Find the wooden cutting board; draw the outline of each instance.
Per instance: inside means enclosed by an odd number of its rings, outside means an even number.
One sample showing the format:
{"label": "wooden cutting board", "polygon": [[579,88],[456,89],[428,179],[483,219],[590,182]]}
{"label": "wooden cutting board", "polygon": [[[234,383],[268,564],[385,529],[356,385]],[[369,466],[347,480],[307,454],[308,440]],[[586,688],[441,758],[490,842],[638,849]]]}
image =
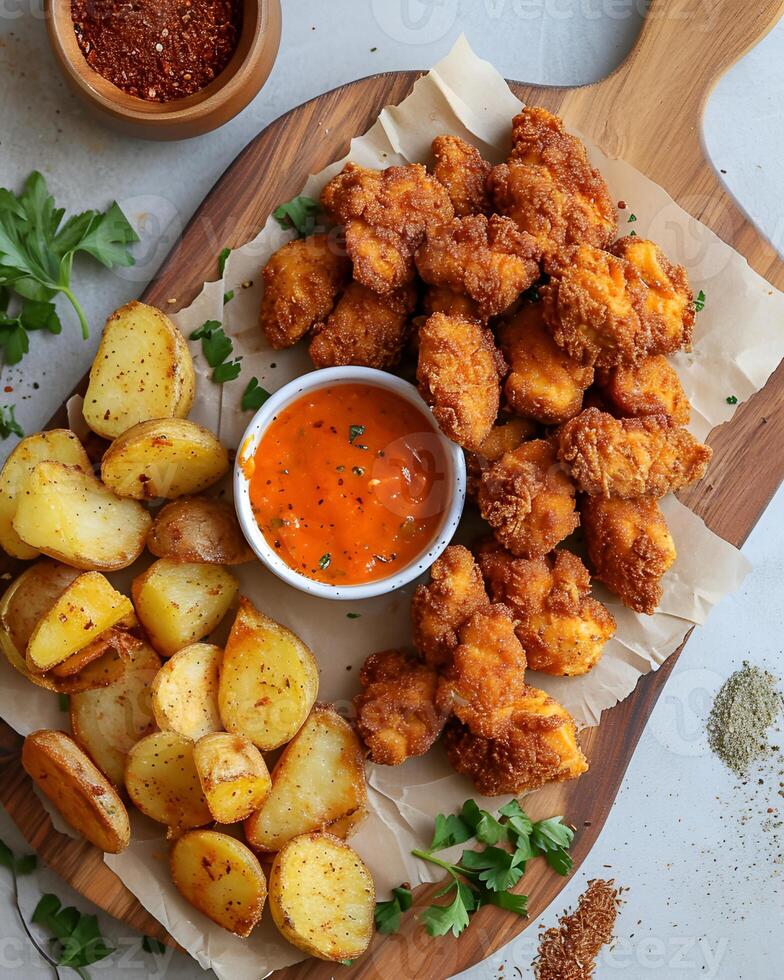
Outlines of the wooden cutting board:
{"label": "wooden cutting board", "polygon": [[[784,10],[784,0],[710,0],[654,0],[637,44],[625,63],[605,81],[581,88],[542,88],[511,82],[519,99],[557,112],[612,156],[622,157],[666,189],[678,203],[746,257],[753,268],[784,290],[784,265],[725,193],[702,148],[700,130],[704,102],[718,78],[774,25]],[[385,104],[400,102],[409,92],[418,73],[401,71],[362,79],[314,99],[277,120],[248,145],[207,197],[143,298],[170,311],[188,304],[214,272],[216,256],[223,246],[239,246],[257,234],[272,209],[298,192],[307,176],[345,154],[351,137],[367,130]],[[711,434],[715,457],[706,480],[680,497],[718,534],[740,547],[784,477],[784,367],[779,367],[764,390],[739,409],[732,421]],[[534,818],[564,813],[577,829],[573,852],[576,869],[588,854],[605,821],[644,726],[677,658],[675,653],[661,669],[642,678],[632,696],[603,715],[601,726],[584,734],[582,742],[592,763],[590,772],[576,782],[546,788],[525,799]],[[392,976],[439,980],[482,960],[526,928],[559,893],[566,881],[534,861],[522,884],[531,901],[529,921],[489,908],[482,909],[460,939],[429,939],[411,914],[398,935],[376,938],[371,951],[352,968],[340,967],[340,976],[385,980]],[[55,833],[19,763],[19,738],[5,725],[0,730],[0,800],[44,861],[98,906],[142,932],[160,936],[164,933],[102,861],[97,849]],[[311,959],[279,975],[288,979],[324,980],[336,974],[332,966]],[[416,906],[427,905],[435,886],[418,889]],[[16,564],[0,560],[0,571],[17,572]],[[64,408],[50,424],[65,422]]]}

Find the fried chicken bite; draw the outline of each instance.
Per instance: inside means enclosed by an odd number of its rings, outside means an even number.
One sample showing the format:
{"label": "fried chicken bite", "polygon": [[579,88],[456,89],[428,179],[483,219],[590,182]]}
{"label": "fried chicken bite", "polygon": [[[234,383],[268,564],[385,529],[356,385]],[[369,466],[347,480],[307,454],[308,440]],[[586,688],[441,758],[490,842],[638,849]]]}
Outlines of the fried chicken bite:
{"label": "fried chicken bite", "polygon": [[476,499],[479,482],[484,471],[507,452],[515,450],[526,440],[531,438],[535,431],[535,424],[531,420],[516,416],[494,426],[476,451],[466,453],[467,479],[467,494],[472,499]]}
{"label": "fried chicken bite", "polygon": [[425,313],[428,317],[435,313],[442,313],[448,316],[456,317],[483,322],[486,318],[481,315],[478,303],[465,294],[456,292],[445,286],[429,286],[425,292],[423,303]]}
{"label": "fried chicken bite", "polygon": [[513,219],[521,229],[533,235],[544,253],[582,242],[602,248],[609,245],[616,235],[616,213],[604,179],[589,163],[585,146],[578,138],[566,132],[561,119],[538,107],[526,107],[513,120],[513,150],[509,161],[493,168],[488,179],[488,187],[497,210]]}
{"label": "fried chicken bite", "polygon": [[477,214],[431,226],[426,233],[424,241],[417,251],[415,259],[418,272],[427,284],[447,287],[455,292],[466,294],[478,304],[480,315],[486,318],[502,313],[528,288],[540,278],[539,249],[531,236],[519,230],[511,219],[494,214],[488,219],[485,215]]}
{"label": "fried chicken bite", "polygon": [[322,192],[321,203],[329,215],[346,226],[346,249],[353,263],[354,279],[376,292],[387,294],[412,281],[415,272],[413,257],[428,228],[452,219],[454,212],[447,190],[419,164],[391,167],[384,170],[373,170],[348,162],[341,173],[329,181]]}
{"label": "fried chicken bite", "polygon": [[264,286],[260,312],[260,325],[270,345],[275,349],[283,349],[293,345],[307,333],[313,325],[328,316],[334,306],[335,298],[350,276],[350,263],[327,234],[315,234],[307,237],[289,242],[271,256],[262,272]]}
{"label": "fried chicken bite", "polygon": [[499,346],[510,368],[504,386],[505,401],[514,412],[546,424],[562,423],[575,415],[581,410],[584,391],[593,381],[594,370],[590,365],[581,365],[558,346],[543,321],[541,303],[528,303],[515,316],[503,322],[497,332]]}
{"label": "fried chicken bite", "polygon": [[534,558],[543,557],[579,525],[575,502],[575,488],[566,472],[559,464],[553,447],[548,441],[539,439],[525,442],[517,449],[504,455],[483,473],[478,489],[477,500],[482,517],[491,525],[495,538],[517,557]]}
{"label": "fried chicken bite", "polygon": [[309,349],[311,359],[317,368],[345,365],[358,365],[382,369],[390,368],[398,362],[408,333],[409,317],[416,303],[416,292],[411,285],[383,296],[352,280],[339,299],[333,311],[325,322],[316,325]]}
{"label": "fried chicken bite", "polygon": [[439,667],[449,663],[453,652],[459,641],[459,632],[464,623],[478,610],[490,605],[480,570],[469,550],[461,545],[450,545],[430,568],[431,582],[417,587],[411,602],[411,613],[414,645],[430,666]]}
{"label": "fried chicken bite", "polygon": [[414,655],[395,650],[387,650],[369,656],[360,671],[359,678],[362,690],[354,699],[356,714],[355,725],[372,761],[384,765],[399,765],[410,757],[424,754],[439,737],[449,713],[436,705],[438,677],[437,671],[423,663]]}
{"label": "fried chicken bite", "polygon": [[657,500],[651,497],[630,500],[594,496],[581,498],[580,507],[589,557],[595,576],[616,594],[624,604],[638,612],[650,615],[654,613],[662,598],[661,579],[676,559],[676,549]]}
{"label": "fried chicken bite", "polygon": [[486,184],[492,166],[483,159],[476,148],[458,137],[443,135],[435,138],[432,143],[432,150],[435,160],[432,174],[447,189],[456,217],[479,213],[487,213],[491,206]]}
{"label": "fried chicken bite", "polygon": [[491,539],[479,546],[477,559],[494,601],[504,603],[510,608],[516,621],[516,633],[525,651],[531,669],[555,675],[574,676],[586,673],[599,661],[606,643],[615,633],[615,620],[603,604],[590,596],[590,574],[580,558],[568,551],[559,549],[542,558],[530,560],[516,558]]}
{"label": "fried chicken bite", "polygon": [[568,780],[579,776],[588,769],[588,764],[577,740],[576,725],[567,711],[543,691],[526,685],[524,693],[517,701],[506,721],[492,737],[472,733],[468,726],[455,717],[448,722],[444,732],[444,742],[450,763],[457,772],[470,777],[480,794],[492,796],[509,793],[517,795],[552,782]]}
{"label": "fried chicken bite", "polygon": [[597,384],[612,410],[611,414],[621,417],[638,417],[650,415],[665,415],[676,425],[683,426],[689,423],[691,407],[675,369],[662,354],[640,360],[637,364],[620,366],[597,373]]}
{"label": "fried chicken bite", "polygon": [[501,727],[515,702],[524,694],[525,684],[526,655],[515,633],[515,626],[511,611],[505,605],[495,604],[474,613],[461,628],[459,634],[460,642],[454,651],[451,663],[442,674],[436,697],[437,704],[448,713],[452,712],[476,734],[489,737]]}
{"label": "fried chicken bite", "polygon": [[420,328],[417,379],[421,393],[432,409],[439,426],[448,437],[466,449],[475,451],[488,435],[498,414],[500,402],[500,380],[505,367],[502,357],[495,347],[492,332],[476,322],[438,313],[431,316]]}
{"label": "fried chicken bite", "polygon": [[551,279],[540,291],[544,319],[558,345],[577,360],[603,369],[635,362],[647,356],[671,353],[681,348],[690,349],[694,312],[684,270],[679,266],[673,266],[652,242],[639,242],[655,254],[662,276],[669,275],[666,286],[663,281],[654,290],[652,274],[646,279],[640,270],[620,248],[617,255],[585,244],[567,248],[550,257],[546,267]]}
{"label": "fried chicken bite", "polygon": [[665,416],[657,415],[628,419],[617,419],[592,407],[563,425],[557,436],[559,459],[567,464],[579,489],[591,496],[618,497],[629,499],[646,496],[660,497],[703,478],[713,451],[695,439],[688,430],[676,426]]}

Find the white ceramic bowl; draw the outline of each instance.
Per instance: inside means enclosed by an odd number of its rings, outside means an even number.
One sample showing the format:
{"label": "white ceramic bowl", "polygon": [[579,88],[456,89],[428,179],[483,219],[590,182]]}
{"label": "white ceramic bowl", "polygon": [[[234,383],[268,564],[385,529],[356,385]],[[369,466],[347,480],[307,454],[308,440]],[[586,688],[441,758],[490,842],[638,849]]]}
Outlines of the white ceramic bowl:
{"label": "white ceramic bowl", "polygon": [[464,457],[461,448],[441,434],[434,420],[433,428],[442,446],[447,467],[446,479],[447,499],[441,522],[432,540],[410,564],[393,575],[360,585],[338,586],[311,579],[290,568],[267,542],[254,517],[250,501],[249,484],[241,463],[253,456],[266,429],[276,415],[306,392],[341,384],[367,384],[394,392],[420,410],[428,419],[432,419],[431,411],[412,384],[389,373],[364,367],[337,367],[314,371],[298,378],[281,388],[268,399],[252,419],[241,441],[234,470],[234,501],[239,523],[248,542],[259,559],[278,577],[299,590],[320,597],[342,600],[358,600],[391,592],[406,584],[427,570],[448,545],[459,523],[465,500],[466,474]]}

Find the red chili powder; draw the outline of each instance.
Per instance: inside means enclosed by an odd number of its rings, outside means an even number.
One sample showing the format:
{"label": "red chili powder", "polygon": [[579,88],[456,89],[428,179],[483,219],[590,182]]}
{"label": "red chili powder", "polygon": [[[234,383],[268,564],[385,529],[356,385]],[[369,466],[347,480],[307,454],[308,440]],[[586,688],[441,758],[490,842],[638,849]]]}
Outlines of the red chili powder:
{"label": "red chili powder", "polygon": [[128,94],[150,101],[169,102],[197,92],[210,83],[227,65],[237,47],[242,25],[242,0],[72,0],[71,11],[78,43],[87,62],[98,73]]}

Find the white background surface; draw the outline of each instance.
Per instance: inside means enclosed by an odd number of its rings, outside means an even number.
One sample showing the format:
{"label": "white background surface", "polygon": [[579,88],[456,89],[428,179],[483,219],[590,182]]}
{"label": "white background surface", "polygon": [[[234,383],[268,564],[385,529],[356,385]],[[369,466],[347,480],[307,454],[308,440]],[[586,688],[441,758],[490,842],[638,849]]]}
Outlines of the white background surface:
{"label": "white background surface", "polygon": [[[81,343],[71,317],[61,338],[37,336],[21,369],[2,369],[0,383],[13,386],[18,418],[29,432],[41,425],[86,370],[106,314],[142,290],[190,214],[243,145],[280,113],[336,85],[376,71],[430,67],[463,29],[473,47],[509,77],[538,83],[579,84],[601,78],[625,56],[639,29],[641,0],[427,0],[284,0],[284,28],[280,55],[270,80],[252,105],[219,132],[184,144],[157,144],[118,138],[90,119],[62,86],[49,51],[39,0],[0,0],[0,186],[17,187],[34,167],[44,171],[59,203],[71,208],[103,207],[116,196],[133,221],[144,223],[139,265],[119,276],[78,266],[74,278],[94,330],[90,344]],[[727,600],[689,643],[640,743],[617,801],[596,848],[542,922],[551,926],[563,907],[574,903],[590,877],[611,876],[631,889],[618,929],[619,946],[602,960],[597,977],[648,980],[697,977],[746,980],[784,976],[782,864],[773,862],[781,847],[761,828],[767,807],[784,806],[774,783],[741,789],[706,748],[701,732],[711,695],[744,657],[781,673],[784,494],[779,493],[744,549],[755,566],[741,593]],[[780,162],[784,155],[784,23],[723,79],[708,104],[704,140],[728,187],[759,227],[784,251],[784,211]],[[157,959],[139,951],[137,940],[123,927],[102,915],[103,932],[121,948],[110,961],[90,968],[94,977],[196,977],[202,973],[193,962],[176,955]],[[51,977],[21,935],[4,872],[0,874],[0,976]],[[462,975],[471,979],[531,977],[538,922],[518,940],[484,964]],[[22,885],[28,916],[42,890],[87,910],[89,906],[51,873],[42,871]],[[0,835],[20,853],[24,848],[9,819],[0,812]]]}

